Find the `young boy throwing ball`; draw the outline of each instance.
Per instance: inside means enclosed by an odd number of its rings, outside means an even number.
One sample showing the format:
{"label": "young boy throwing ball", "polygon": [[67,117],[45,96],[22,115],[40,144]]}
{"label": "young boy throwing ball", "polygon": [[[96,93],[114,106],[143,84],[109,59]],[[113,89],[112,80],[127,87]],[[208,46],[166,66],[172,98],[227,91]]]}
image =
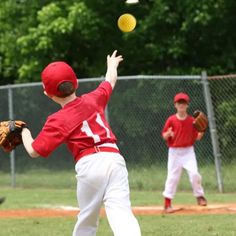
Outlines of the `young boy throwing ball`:
{"label": "young boy throwing ball", "polygon": [[99,212],[102,204],[104,203],[106,212],[110,226],[115,236],[140,236],[141,234],[139,225],[131,210],[130,196],[127,170],[124,158],[122,157],[116,144],[116,138],[105,118],[105,109],[116,83],[117,79],[117,68],[119,64],[123,59],[122,56],[116,56],[117,51],[114,51],[112,55],[107,57],[107,70],[105,81],[100,84],[97,89],[80,97],[76,96],[75,92],[78,86],[77,78],[74,72],[70,66],[64,62],[54,62],[49,64],[43,71],[41,76],[44,88],[44,92],[50,99],[59,104],[62,108],[55,113],[49,116],[42,130],[35,139],[32,138],[31,133],[28,128],[24,128],[22,132],[23,143],[30,156],[34,158],[39,156],[48,157],[61,143],[66,143],[74,158],[77,181],[77,195],[80,211],[77,222],[74,228],[73,236],[95,236],[98,224]]}
{"label": "young boy throwing ball", "polygon": [[165,124],[162,132],[162,136],[166,142],[169,148],[168,153],[168,172],[164,190],[163,195],[165,199],[164,207],[165,213],[172,213],[175,211],[172,207],[171,202],[175,195],[177,187],[183,168],[187,171],[191,185],[192,185],[193,193],[197,200],[198,205],[202,206],[206,206],[207,202],[204,196],[204,192],[203,188],[201,184],[201,176],[198,171],[197,163],[194,148],[194,144],[196,140],[200,140],[204,133],[200,133],[193,125],[194,118],[187,113],[188,106],[189,106],[190,99],[188,95],[184,93],[178,93],[174,98],[174,105],[177,111],[176,114],[170,116],[167,120]]}

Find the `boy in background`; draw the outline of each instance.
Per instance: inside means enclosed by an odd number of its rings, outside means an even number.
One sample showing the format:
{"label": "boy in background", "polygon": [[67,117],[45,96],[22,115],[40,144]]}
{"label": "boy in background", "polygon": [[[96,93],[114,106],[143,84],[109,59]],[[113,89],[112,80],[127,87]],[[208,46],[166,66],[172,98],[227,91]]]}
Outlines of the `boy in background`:
{"label": "boy in background", "polygon": [[176,114],[170,116],[167,120],[165,124],[162,132],[162,136],[166,142],[169,148],[168,153],[168,172],[164,190],[163,195],[165,199],[164,205],[164,209],[166,213],[172,213],[175,211],[172,207],[171,202],[175,195],[177,187],[183,168],[187,171],[191,185],[192,185],[193,193],[197,200],[198,205],[203,206],[207,206],[207,201],[204,196],[204,192],[203,188],[201,184],[201,176],[198,171],[197,162],[194,149],[194,143],[202,138],[204,134],[203,132],[198,132],[196,128],[193,125],[194,118],[188,114],[187,110],[189,105],[190,100],[189,96],[185,93],[177,93],[174,98],[174,105],[176,109]]}

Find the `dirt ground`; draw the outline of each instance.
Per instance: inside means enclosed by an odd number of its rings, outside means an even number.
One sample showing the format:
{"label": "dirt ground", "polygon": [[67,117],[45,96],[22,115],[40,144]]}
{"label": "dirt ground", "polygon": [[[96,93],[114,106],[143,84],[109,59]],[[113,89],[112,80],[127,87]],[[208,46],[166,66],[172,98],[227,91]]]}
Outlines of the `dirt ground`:
{"label": "dirt ground", "polygon": [[[40,217],[74,217],[79,213],[79,209],[67,206],[60,206],[55,208],[44,208],[13,210],[14,209],[8,210],[0,210],[0,218],[17,218]],[[232,204],[227,204],[209,205],[205,207],[202,207],[194,205],[179,205],[174,207],[175,212],[170,215],[183,215],[206,214],[236,214],[236,203]],[[162,206],[148,206],[144,207],[138,206],[140,207],[134,207],[132,208],[135,215],[160,215],[165,214]],[[105,212],[103,208],[100,212],[101,216],[105,216]]]}

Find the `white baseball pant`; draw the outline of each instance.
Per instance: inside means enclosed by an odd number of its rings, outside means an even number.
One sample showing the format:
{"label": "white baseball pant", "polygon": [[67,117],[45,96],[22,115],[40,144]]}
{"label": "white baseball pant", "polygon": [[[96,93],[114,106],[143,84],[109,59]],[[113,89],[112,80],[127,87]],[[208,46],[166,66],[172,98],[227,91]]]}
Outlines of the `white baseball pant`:
{"label": "white baseball pant", "polygon": [[77,174],[77,196],[80,212],[73,232],[73,236],[95,236],[97,229],[100,209],[103,203],[104,203],[106,214],[111,228],[115,236],[141,236],[140,228],[138,222],[133,214],[131,207],[129,186],[128,179],[128,174],[124,158],[118,153],[101,152],[90,155],[84,157],[78,161],[75,167]]}
{"label": "white baseball pant", "polygon": [[181,148],[169,148],[168,155],[168,169],[167,167],[168,172],[166,181],[165,185],[165,189],[163,193],[163,196],[167,198],[173,199],[176,193],[177,188],[178,184],[182,171],[183,167],[187,171],[191,185],[193,190],[193,194],[195,197],[204,196],[204,192],[203,188],[201,184],[201,176],[198,171],[197,163],[194,148],[192,145],[191,147]]}

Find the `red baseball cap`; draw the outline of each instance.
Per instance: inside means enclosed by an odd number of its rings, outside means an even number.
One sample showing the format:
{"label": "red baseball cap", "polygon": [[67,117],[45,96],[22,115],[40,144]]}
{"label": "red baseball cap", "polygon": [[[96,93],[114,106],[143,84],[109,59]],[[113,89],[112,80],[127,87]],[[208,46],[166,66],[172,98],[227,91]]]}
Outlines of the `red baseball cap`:
{"label": "red baseball cap", "polygon": [[179,102],[177,101],[183,100],[187,102],[188,104],[190,101],[190,100],[189,96],[185,93],[179,93],[175,95],[174,99],[174,103]]}
{"label": "red baseball cap", "polygon": [[60,96],[61,95],[59,91],[58,92],[58,87],[61,83],[66,82],[71,82],[76,90],[78,87],[78,80],[76,75],[72,68],[66,63],[62,61],[57,61],[49,64],[45,67],[41,74],[41,78],[43,83],[44,90],[46,91],[48,95]]}

